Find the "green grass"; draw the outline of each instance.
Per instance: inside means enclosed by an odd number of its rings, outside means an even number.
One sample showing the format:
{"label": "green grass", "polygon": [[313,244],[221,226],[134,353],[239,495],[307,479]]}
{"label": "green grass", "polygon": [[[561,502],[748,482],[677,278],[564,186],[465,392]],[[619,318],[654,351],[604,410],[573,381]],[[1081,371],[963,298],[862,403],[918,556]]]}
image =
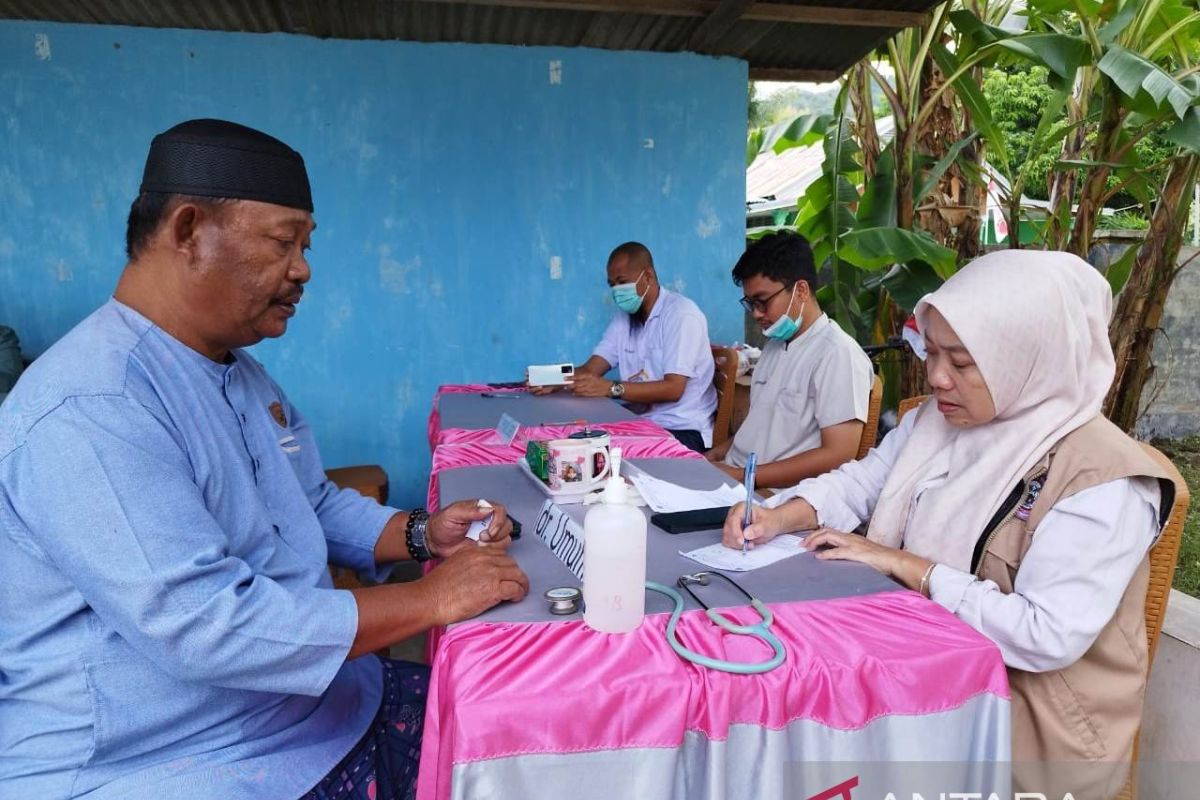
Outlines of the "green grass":
{"label": "green grass", "polygon": [[1190,487],[1192,500],[1185,523],[1177,569],[1173,582],[1174,588],[1189,595],[1200,597],[1200,435],[1186,438],[1153,442],[1173,461]]}
{"label": "green grass", "polygon": [[1140,213],[1123,211],[1108,215],[1101,215],[1098,225],[1099,228],[1107,230],[1146,230],[1149,226],[1149,220]]}

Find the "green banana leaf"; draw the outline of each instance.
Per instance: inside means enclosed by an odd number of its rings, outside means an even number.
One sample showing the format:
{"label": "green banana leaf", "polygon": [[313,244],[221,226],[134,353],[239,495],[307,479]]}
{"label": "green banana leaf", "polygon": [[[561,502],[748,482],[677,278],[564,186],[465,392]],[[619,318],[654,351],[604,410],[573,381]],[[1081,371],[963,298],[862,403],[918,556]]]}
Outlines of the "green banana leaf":
{"label": "green banana leaf", "polygon": [[1107,51],[1097,65],[1101,72],[1111,79],[1124,94],[1135,99],[1142,91],[1153,100],[1157,108],[1163,109],[1166,103],[1181,120],[1197,98],[1194,92],[1154,63],[1129,50],[1113,45]]}
{"label": "green banana leaf", "polygon": [[1191,107],[1182,119],[1163,131],[1163,135],[1166,139],[1183,148],[1193,151],[1200,152],[1200,107]]}
{"label": "green banana leaf", "polygon": [[957,158],[961,151],[979,135],[979,130],[972,132],[951,146],[943,158],[938,161],[927,175],[925,181],[918,190],[914,198],[914,204],[919,205],[938,183],[948,168]]}
{"label": "green banana leaf", "polygon": [[933,269],[936,275],[943,280],[949,278],[957,269],[957,252],[939,244],[923,232],[906,230],[894,227],[855,229],[848,232],[841,239],[841,258],[860,268],[874,271],[896,264],[924,263]]}
{"label": "green banana leaf", "polygon": [[864,285],[868,289],[876,290],[880,287],[884,288],[898,305],[910,314],[922,298],[940,287],[943,281],[928,265],[917,262],[910,264],[897,264],[885,272],[881,272],[868,278]]}
{"label": "green banana leaf", "polygon": [[1114,297],[1118,295],[1130,277],[1139,247],[1137,244],[1128,247],[1120,257],[1107,268],[1105,276],[1109,283]]}
{"label": "green banana leaf", "polygon": [[[973,122],[988,146],[990,160],[1002,168],[1005,174],[1009,174],[1010,164],[1004,132],[993,121],[990,107],[979,85],[974,82],[970,75],[965,73],[954,81],[953,86],[958,97],[971,114]],[[934,43],[930,50],[944,75],[950,76],[957,70],[960,64],[958,58],[941,43]]]}
{"label": "green banana leaf", "polygon": [[1072,84],[1079,67],[1092,64],[1092,50],[1083,38],[1069,35],[1048,33],[1046,34],[1026,34],[1009,38],[996,43],[999,47],[1020,55],[1029,60],[1047,67],[1058,80],[1052,82],[1059,90]]}

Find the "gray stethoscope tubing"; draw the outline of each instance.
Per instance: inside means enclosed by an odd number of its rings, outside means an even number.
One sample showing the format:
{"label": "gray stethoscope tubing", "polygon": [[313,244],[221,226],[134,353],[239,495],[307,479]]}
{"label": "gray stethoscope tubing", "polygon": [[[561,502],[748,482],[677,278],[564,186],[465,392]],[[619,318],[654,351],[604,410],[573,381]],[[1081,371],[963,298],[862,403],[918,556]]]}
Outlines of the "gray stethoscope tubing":
{"label": "gray stethoscope tubing", "polygon": [[[676,589],[651,581],[646,582],[647,588],[665,595],[674,601],[675,607],[667,624],[666,637],[671,648],[683,659],[711,669],[738,674],[760,674],[774,669],[785,661],[786,654],[782,643],[769,629],[773,622],[773,613],[759,600],[751,596],[738,584],[721,572],[703,571],[681,576],[677,582],[704,609],[706,614],[713,623],[732,634],[750,636],[760,639],[772,648],[773,656],[766,661],[757,663],[733,662],[716,659],[690,650],[679,641],[677,634],[677,626],[685,606],[682,595]],[[711,576],[722,578],[745,596],[761,618],[759,622],[752,625],[742,625],[735,623],[711,608],[692,592],[690,584],[708,585]]]}

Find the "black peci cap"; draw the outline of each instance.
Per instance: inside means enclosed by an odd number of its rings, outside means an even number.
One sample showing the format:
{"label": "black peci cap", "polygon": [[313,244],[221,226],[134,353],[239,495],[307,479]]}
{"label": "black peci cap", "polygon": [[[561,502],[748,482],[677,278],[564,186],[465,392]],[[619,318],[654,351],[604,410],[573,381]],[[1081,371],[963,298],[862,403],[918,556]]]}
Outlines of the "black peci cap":
{"label": "black peci cap", "polygon": [[146,162],[140,191],[222,198],[255,200],[313,212],[310,186],[303,159],[299,153],[277,139],[259,131],[233,122],[211,119],[198,119],[181,123],[154,137]]}

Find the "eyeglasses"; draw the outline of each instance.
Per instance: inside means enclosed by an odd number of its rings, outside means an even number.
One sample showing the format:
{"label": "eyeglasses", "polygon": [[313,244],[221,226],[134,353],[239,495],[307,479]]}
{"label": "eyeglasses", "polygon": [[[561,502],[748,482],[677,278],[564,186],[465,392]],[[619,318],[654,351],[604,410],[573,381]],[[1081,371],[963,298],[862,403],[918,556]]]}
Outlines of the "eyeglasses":
{"label": "eyeglasses", "polygon": [[743,296],[739,301],[743,308],[748,312],[757,311],[764,314],[770,301],[783,292],[789,290],[796,285],[793,283],[782,288],[764,299],[759,299]]}

